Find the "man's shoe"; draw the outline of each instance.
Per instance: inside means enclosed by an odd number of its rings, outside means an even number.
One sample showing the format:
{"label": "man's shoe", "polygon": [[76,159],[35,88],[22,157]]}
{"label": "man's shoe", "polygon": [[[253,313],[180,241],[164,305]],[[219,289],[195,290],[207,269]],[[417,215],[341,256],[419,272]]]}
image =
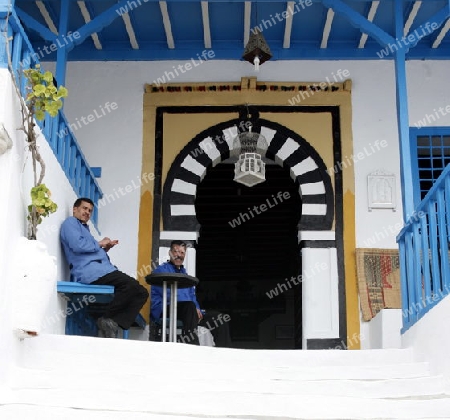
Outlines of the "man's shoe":
{"label": "man's shoe", "polygon": [[117,336],[118,328],[118,324],[113,320],[109,318],[100,317],[97,321],[97,325],[99,329],[103,332],[105,338],[116,338]]}

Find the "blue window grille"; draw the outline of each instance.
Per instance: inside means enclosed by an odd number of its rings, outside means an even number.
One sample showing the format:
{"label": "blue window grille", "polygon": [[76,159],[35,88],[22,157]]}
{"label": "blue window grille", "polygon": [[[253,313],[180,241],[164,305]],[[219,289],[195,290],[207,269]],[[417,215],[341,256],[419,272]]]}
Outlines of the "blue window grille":
{"label": "blue window grille", "polygon": [[415,187],[414,192],[414,207],[417,207],[434,184],[445,168],[450,162],[450,127],[430,127],[428,128],[410,128],[410,135],[412,159],[411,160],[413,171],[413,179]]}

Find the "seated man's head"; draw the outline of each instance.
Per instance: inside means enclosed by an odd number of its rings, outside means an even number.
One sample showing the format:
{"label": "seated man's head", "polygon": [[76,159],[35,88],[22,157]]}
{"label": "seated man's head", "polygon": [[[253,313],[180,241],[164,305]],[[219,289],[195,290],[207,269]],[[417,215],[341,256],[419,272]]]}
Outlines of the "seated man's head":
{"label": "seated man's head", "polygon": [[79,220],[83,223],[87,223],[89,220],[91,216],[94,206],[94,204],[92,200],[88,198],[82,197],[83,198],[78,198],[75,202],[73,208],[73,216]]}
{"label": "seated man's head", "polygon": [[183,264],[186,254],[186,245],[187,244],[182,241],[179,240],[175,240],[171,242],[169,253],[171,263],[177,267],[179,267]]}

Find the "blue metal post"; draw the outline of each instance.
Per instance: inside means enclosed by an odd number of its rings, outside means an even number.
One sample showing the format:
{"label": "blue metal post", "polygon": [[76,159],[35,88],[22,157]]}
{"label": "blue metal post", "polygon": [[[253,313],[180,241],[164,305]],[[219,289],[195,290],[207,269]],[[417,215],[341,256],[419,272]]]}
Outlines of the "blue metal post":
{"label": "blue metal post", "polygon": [[[413,214],[414,207],[413,196],[414,198],[413,182],[409,133],[409,122],[408,101],[406,77],[406,65],[405,61],[407,52],[405,48],[399,48],[395,53],[396,101],[397,99],[397,115],[400,151],[401,177],[401,182],[403,190],[402,198],[404,222]],[[403,37],[403,30],[404,26],[403,17],[403,0],[395,0],[395,21],[396,39],[400,41]]]}
{"label": "blue metal post", "polygon": [[61,0],[61,9],[59,25],[58,32],[57,44],[58,48],[57,53],[56,74],[55,75],[58,86],[61,85],[65,85],[66,69],[67,60],[68,52],[65,42],[63,40],[67,35],[68,28],[69,12],[69,0]]}
{"label": "blue metal post", "polygon": [[[14,0],[0,0],[0,68],[8,68],[8,58],[7,53],[6,42],[10,42],[9,39],[12,35],[11,27],[7,23],[7,16],[11,9],[11,2],[14,7]],[[6,40],[8,37],[8,41]]]}
{"label": "blue metal post", "polygon": [[14,8],[15,0],[0,0],[0,18],[2,18],[4,17]]}
{"label": "blue metal post", "polygon": [[8,58],[6,44],[6,38],[10,38],[8,37],[13,34],[12,33],[10,29],[10,25],[7,24],[6,18],[1,18],[0,16],[0,68],[8,68]]}

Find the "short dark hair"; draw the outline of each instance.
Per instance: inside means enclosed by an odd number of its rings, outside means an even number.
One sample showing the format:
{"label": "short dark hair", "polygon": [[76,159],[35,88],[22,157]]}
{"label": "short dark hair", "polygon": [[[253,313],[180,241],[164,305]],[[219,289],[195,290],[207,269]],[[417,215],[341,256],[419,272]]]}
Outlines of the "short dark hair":
{"label": "short dark hair", "polygon": [[180,240],[173,240],[170,245],[170,249],[171,249],[176,245],[181,246],[185,248],[187,248],[187,246],[185,242]]}
{"label": "short dark hair", "polygon": [[82,198],[78,198],[74,203],[73,207],[79,207],[83,201],[88,203],[94,206],[94,205],[93,201],[89,198],[85,197],[80,197]]}

